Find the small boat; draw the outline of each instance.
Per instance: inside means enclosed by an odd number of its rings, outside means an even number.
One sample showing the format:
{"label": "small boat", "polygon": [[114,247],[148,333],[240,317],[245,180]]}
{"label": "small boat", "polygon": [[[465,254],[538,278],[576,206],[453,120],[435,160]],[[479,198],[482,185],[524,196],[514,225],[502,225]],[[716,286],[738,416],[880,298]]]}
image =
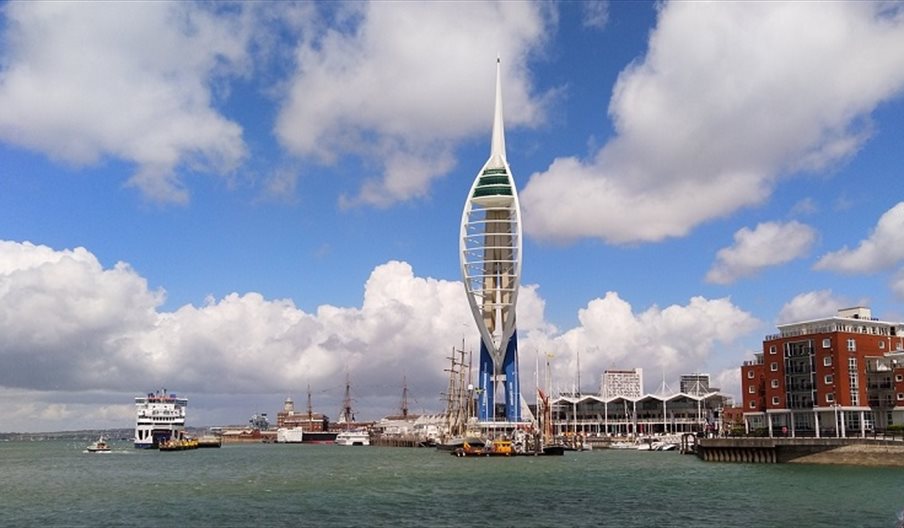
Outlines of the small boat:
{"label": "small boat", "polygon": [[369,433],[365,430],[351,430],[341,432],[336,436],[335,443],[336,445],[351,446],[370,446],[370,438]]}
{"label": "small boat", "polygon": [[557,444],[554,445],[544,446],[541,454],[545,456],[560,456],[564,455],[565,450],[565,446]]}
{"label": "small boat", "polygon": [[108,443],[104,439],[102,435],[98,440],[86,447],[86,452],[91,453],[110,453],[111,449]]}
{"label": "small boat", "polygon": [[169,439],[159,444],[159,451],[179,451],[190,450],[199,448],[199,443],[197,439],[188,438],[190,439]]}
{"label": "small boat", "polygon": [[481,440],[476,438],[468,438],[463,443],[461,447],[455,449],[452,454],[458,457],[468,457],[513,456],[516,454],[511,440],[494,440],[488,445]]}

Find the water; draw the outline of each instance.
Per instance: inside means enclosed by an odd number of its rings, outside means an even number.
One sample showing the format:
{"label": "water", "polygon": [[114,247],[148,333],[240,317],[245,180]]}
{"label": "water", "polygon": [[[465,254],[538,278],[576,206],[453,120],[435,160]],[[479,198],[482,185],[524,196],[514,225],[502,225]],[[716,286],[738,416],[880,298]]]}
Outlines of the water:
{"label": "water", "polygon": [[567,454],[563,457],[463,459],[429,449],[288,445],[227,445],[222,448],[169,453],[136,450],[126,443],[113,443],[113,454],[83,454],[83,442],[0,442],[0,527],[60,526],[73,527],[137,526],[220,526],[224,527],[325,526],[461,527],[466,526],[761,527],[782,526],[895,527],[897,512],[904,508],[904,471],[897,469],[825,466],[708,463],[672,452],[639,452],[619,449]]}

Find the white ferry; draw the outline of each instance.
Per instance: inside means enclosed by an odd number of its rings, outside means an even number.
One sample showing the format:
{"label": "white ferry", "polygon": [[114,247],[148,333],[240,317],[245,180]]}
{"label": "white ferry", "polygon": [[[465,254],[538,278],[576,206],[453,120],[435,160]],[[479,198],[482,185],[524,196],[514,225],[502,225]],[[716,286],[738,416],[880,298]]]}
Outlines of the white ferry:
{"label": "white ferry", "polygon": [[187,398],[179,398],[173,393],[167,393],[166,388],[160,391],[135,398],[136,412],[136,424],[134,442],[135,448],[158,448],[160,444],[168,440],[184,439],[185,414],[187,405]]}
{"label": "white ferry", "polygon": [[340,432],[336,438],[335,445],[354,446],[370,446],[370,440],[369,433],[365,430],[352,430]]}

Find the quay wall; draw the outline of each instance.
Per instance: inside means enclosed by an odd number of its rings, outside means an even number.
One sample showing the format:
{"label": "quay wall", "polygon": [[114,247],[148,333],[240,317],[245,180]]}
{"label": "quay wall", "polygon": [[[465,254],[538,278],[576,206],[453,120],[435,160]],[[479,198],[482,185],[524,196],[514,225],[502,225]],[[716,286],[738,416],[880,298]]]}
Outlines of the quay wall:
{"label": "quay wall", "polygon": [[695,449],[696,455],[704,461],[760,463],[801,463],[904,467],[904,442],[883,440],[831,438],[822,439],[806,438],[699,438],[696,442]]}

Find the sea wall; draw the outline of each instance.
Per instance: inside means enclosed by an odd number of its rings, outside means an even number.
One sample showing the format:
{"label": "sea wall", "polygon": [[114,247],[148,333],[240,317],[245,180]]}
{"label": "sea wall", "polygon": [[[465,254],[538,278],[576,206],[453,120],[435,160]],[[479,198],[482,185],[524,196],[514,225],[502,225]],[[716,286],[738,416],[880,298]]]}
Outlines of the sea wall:
{"label": "sea wall", "polygon": [[872,439],[817,438],[698,438],[695,447],[695,453],[701,460],[720,462],[841,464],[854,465],[904,467],[904,442]]}

